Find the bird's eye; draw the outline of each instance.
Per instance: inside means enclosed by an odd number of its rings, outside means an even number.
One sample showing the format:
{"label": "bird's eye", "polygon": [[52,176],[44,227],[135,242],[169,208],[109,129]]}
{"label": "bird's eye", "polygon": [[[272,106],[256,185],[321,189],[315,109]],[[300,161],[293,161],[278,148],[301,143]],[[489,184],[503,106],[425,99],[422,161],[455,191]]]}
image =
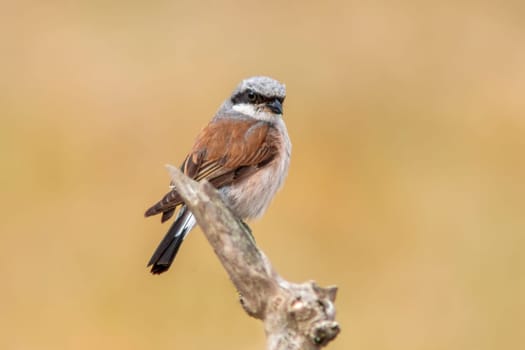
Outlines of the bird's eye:
{"label": "bird's eye", "polygon": [[247,96],[250,102],[254,102],[256,99],[256,94],[252,91],[248,91]]}

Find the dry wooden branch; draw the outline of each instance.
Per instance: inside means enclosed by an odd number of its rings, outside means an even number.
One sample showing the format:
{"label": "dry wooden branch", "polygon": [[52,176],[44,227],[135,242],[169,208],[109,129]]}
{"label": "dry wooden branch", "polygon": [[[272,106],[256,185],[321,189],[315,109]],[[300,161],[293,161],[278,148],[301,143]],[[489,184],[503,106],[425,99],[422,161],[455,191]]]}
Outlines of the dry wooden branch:
{"label": "dry wooden branch", "polygon": [[264,322],[268,350],[311,350],[320,349],[336,337],[340,330],[339,326],[335,320],[335,310],[334,303],[337,290],[335,286],[324,288],[320,287],[313,281],[297,284],[286,281],[277,274],[267,257],[258,249],[248,228],[232,214],[223,202],[219,193],[212,185],[205,181],[198,183],[185,176],[175,167],[167,165],[174,185],[195,217],[201,228],[230,277],[239,293],[242,306],[248,314]]}

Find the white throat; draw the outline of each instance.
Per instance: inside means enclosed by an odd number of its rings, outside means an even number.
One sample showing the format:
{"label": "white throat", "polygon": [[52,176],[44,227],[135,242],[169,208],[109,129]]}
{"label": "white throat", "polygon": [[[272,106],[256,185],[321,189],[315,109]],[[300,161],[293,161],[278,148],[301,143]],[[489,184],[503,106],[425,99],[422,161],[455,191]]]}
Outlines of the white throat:
{"label": "white throat", "polygon": [[240,113],[258,120],[267,121],[267,122],[274,121],[282,115],[276,114],[262,110],[257,109],[255,105],[251,104],[243,103],[232,105],[232,109]]}

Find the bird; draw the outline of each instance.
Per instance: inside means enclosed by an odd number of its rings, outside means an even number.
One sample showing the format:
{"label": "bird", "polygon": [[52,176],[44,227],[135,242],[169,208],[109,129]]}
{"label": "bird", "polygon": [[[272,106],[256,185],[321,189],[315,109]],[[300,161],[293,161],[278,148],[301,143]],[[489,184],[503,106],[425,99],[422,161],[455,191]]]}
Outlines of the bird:
{"label": "bird", "polygon": [[[273,198],[283,184],[288,172],[291,154],[291,143],[283,117],[283,105],[286,95],[286,88],[284,84],[268,76],[254,76],[241,81],[226,100],[222,104],[212,119],[199,133],[190,151],[182,163],[181,170],[185,175],[197,181],[207,180],[218,190],[223,200],[231,211],[243,224],[245,220],[260,218],[264,214]],[[148,265],[152,274],[161,274],[169,269],[175,258],[183,241],[196,224],[195,218],[185,204],[174,186],[170,183],[170,191],[144,213],[146,217],[160,214],[162,224],[170,219],[178,208],[175,219],[150,259]]]}

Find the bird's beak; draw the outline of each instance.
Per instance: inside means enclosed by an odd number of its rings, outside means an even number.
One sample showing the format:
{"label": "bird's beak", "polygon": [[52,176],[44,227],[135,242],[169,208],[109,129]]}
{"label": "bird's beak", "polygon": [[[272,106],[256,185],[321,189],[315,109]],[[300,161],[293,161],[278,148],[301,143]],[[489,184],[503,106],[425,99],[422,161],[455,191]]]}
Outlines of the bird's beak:
{"label": "bird's beak", "polygon": [[282,105],[280,101],[276,99],[274,99],[274,100],[268,103],[267,102],[267,106],[273,113],[278,114],[282,114]]}

